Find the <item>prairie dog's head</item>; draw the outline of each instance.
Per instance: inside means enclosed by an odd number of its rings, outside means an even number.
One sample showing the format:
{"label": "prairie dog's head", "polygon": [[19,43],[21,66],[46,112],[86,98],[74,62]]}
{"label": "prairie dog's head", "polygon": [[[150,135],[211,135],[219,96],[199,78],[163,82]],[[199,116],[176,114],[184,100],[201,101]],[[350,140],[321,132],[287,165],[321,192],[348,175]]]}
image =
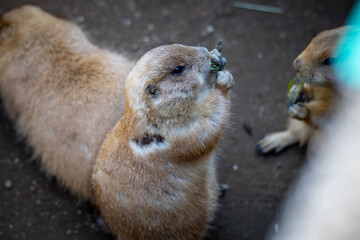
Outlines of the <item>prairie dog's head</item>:
{"label": "prairie dog's head", "polygon": [[336,77],[333,66],[336,62],[337,58],[336,53],[336,48],[341,36],[347,27],[342,27],[334,29],[325,31],[318,34],[314,37],[310,43],[306,48],[294,61],[293,66],[296,71],[299,78],[303,81],[307,81],[311,84],[324,85],[335,82],[336,81]]}
{"label": "prairie dog's head", "polygon": [[137,112],[146,114],[149,120],[154,123],[159,120],[175,119],[180,120],[189,117],[197,106],[199,101],[208,95],[212,80],[217,75],[210,72],[210,53],[206,48],[200,47],[193,47],[176,44],[164,45],[153,49],[145,54],[138,62],[127,78],[126,87],[126,98],[128,102],[128,106]]}

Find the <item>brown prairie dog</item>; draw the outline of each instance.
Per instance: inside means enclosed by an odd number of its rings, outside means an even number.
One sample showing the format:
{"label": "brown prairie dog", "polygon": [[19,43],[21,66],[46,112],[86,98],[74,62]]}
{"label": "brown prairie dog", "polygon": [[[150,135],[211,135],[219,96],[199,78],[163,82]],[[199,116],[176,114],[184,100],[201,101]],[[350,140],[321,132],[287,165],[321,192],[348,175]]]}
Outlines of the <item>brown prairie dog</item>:
{"label": "brown prairie dog", "polygon": [[[269,134],[257,143],[256,150],[258,154],[265,154],[272,151],[279,152],[288,146],[296,143],[305,144],[312,139],[319,135],[319,131],[329,120],[331,114],[338,101],[339,96],[336,85],[336,77],[333,69],[333,65],[336,61],[335,50],[338,41],[343,31],[345,31],[347,27],[343,27],[330,30],[324,31],[315,36],[307,47],[294,61],[294,67],[300,80],[306,82],[299,95],[306,100],[297,102],[291,104],[288,110],[290,118],[287,130]],[[290,91],[290,95],[297,91],[297,85]]]}
{"label": "brown prairie dog", "polygon": [[126,77],[134,64],[124,57],[98,48],[90,43],[80,29],[70,22],[56,18],[34,6],[25,6],[6,13],[1,19],[0,52],[0,80],[1,92],[4,106],[9,115],[16,123],[18,131],[26,138],[29,145],[33,147],[35,156],[40,157],[43,165],[49,174],[54,176],[80,198],[89,198],[91,191],[91,176],[96,156],[107,133],[116,124],[124,109],[124,86]]}
{"label": "brown prairie dog", "polygon": [[229,112],[228,91],[234,83],[230,72],[209,73],[210,59],[215,62],[220,56],[216,50],[210,54],[205,48],[191,47],[180,45],[169,45],[156,48],[145,54],[138,62],[128,77],[126,84],[126,105],[124,114],[120,121],[110,133],[104,143],[97,158],[93,176],[95,200],[110,227],[118,239],[201,239],[204,235],[208,224],[212,219],[216,208],[218,192],[214,150],[227,124]]}
{"label": "brown prairie dog", "polygon": [[54,17],[34,6],[25,6],[5,14],[1,20],[0,45],[0,83],[3,102],[6,110],[17,125],[17,129],[34,149],[34,154],[40,157],[45,169],[79,197],[89,198],[97,204],[117,239],[199,239],[204,236],[208,222],[212,219],[217,204],[218,188],[216,176],[215,149],[227,125],[229,110],[228,92],[234,82],[231,74],[227,71],[210,72],[210,60],[222,66],[224,60],[216,49],[209,53],[206,48],[185,46],[177,44],[161,46],[150,51],[141,58],[132,71],[134,63],[122,56],[100,49],[90,43],[78,27],[71,23]]}

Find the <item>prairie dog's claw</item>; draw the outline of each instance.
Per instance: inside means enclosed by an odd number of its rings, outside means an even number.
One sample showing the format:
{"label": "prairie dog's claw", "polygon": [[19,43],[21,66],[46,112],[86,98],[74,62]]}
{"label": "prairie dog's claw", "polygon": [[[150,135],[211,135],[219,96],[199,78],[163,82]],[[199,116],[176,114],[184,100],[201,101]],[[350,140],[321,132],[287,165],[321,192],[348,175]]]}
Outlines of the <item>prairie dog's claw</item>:
{"label": "prairie dog's claw", "polygon": [[217,42],[215,49],[219,51],[220,53],[222,49],[222,41],[218,41],[220,42]]}

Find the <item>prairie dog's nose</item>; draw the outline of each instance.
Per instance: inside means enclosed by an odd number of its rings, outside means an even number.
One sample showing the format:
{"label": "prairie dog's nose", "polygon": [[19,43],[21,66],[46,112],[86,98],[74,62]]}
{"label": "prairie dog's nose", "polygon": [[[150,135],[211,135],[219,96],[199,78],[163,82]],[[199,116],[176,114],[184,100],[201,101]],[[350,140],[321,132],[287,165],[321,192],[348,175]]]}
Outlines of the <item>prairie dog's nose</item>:
{"label": "prairie dog's nose", "polygon": [[298,58],[296,58],[293,63],[293,66],[296,72],[299,73],[302,63],[302,60]]}

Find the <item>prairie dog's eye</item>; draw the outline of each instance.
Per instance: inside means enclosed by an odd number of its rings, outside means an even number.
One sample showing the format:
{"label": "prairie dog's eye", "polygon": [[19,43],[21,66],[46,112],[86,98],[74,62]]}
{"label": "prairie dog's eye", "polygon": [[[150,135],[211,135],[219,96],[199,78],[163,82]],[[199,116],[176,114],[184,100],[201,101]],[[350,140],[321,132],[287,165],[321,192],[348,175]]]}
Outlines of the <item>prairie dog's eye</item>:
{"label": "prairie dog's eye", "polygon": [[330,57],[326,59],[325,59],[323,63],[323,65],[332,65],[337,61],[335,60],[337,59]]}
{"label": "prairie dog's eye", "polygon": [[185,70],[185,66],[177,66],[176,68],[172,70],[171,75],[178,75],[183,74],[181,73]]}

